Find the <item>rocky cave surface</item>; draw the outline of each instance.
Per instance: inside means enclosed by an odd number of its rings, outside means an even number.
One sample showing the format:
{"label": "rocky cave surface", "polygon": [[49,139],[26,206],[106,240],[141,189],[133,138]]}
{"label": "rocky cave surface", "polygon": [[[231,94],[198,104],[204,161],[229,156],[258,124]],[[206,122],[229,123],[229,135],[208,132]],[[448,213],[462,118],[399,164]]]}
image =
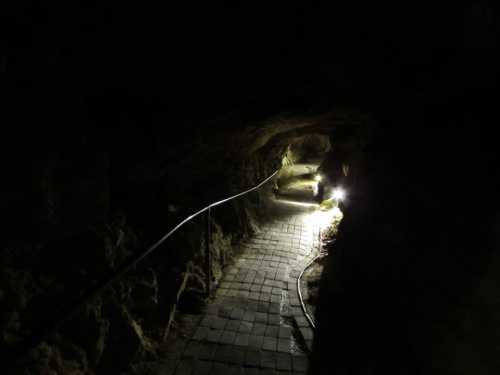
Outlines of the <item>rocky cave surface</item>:
{"label": "rocky cave surface", "polygon": [[[3,206],[11,218],[4,239],[1,267],[2,287],[2,346],[6,353],[19,354],[18,350],[31,349],[19,366],[29,373],[55,372],[60,373],[120,373],[133,361],[154,357],[159,344],[166,338],[177,311],[199,311],[205,304],[204,237],[205,220],[203,216],[190,222],[151,255],[54,331],[34,347],[24,346],[23,339],[43,333],[61,318],[81,295],[107,277],[134,254],[144,250],[182,219],[207,204],[255,185],[281,167],[311,156],[332,152],[330,145],[332,130],[350,126],[368,127],[368,121],[362,114],[340,110],[328,113],[282,114],[249,123],[239,123],[232,117],[215,124],[217,132],[169,132],[168,128],[151,127],[148,132],[130,125],[116,140],[112,132],[76,133],[61,141],[46,136],[39,138],[31,151],[38,155],[33,166],[27,154],[23,171],[11,170]],[[215,284],[222,275],[222,267],[232,256],[240,240],[259,230],[259,220],[273,214],[261,209],[258,192],[212,210],[212,273]]]}
{"label": "rocky cave surface", "polygon": [[[465,119],[448,107],[439,111],[423,109],[411,119],[404,117],[407,129],[400,128],[397,122],[378,129],[359,160],[357,178],[349,182],[349,197],[343,210],[345,219],[339,224],[337,240],[331,246],[322,277],[316,316],[318,326],[310,369],[310,374],[463,374],[496,372],[500,367],[498,352],[498,300],[499,272],[493,270],[498,262],[498,201],[492,193],[495,187],[491,144],[484,137],[483,116]],[[442,127],[432,129],[425,125],[431,112]],[[402,115],[411,112],[412,104],[397,112]],[[412,137],[412,143],[404,140]]]}
{"label": "rocky cave surface", "polygon": [[[254,185],[282,166],[304,158],[312,150],[329,150],[319,169],[328,182],[345,186],[348,192],[336,241],[329,247],[321,278],[315,316],[318,327],[310,360],[309,374],[386,374],[486,375],[499,373],[500,207],[499,202],[498,117],[498,5],[484,0],[454,4],[398,4],[335,2],[328,6],[252,7],[252,2],[220,11],[208,3],[194,12],[191,2],[179,11],[131,4],[84,6],[75,1],[41,6],[29,1],[2,4],[0,74],[2,98],[0,152],[2,235],[0,241],[0,319],[1,373],[44,374],[117,374],[125,372],[133,361],[154,359],[177,311],[198,311],[204,307],[203,218],[194,221],[50,335],[33,345],[23,340],[52,326],[79,298],[136,253],[146,249],[174,225],[208,203]],[[261,218],[273,214],[262,210],[258,193],[213,211],[213,274],[217,281],[240,240],[258,230]]]}
{"label": "rocky cave surface", "polygon": [[[498,245],[498,217],[488,191],[495,188],[474,183],[492,172],[489,149],[473,154],[460,147],[467,142],[474,151],[484,139],[475,127],[455,128],[459,121],[444,110],[440,119],[449,128],[417,130],[426,120],[425,111],[411,121],[413,143],[405,143],[406,130],[399,128],[399,122],[374,129],[365,114],[340,110],[316,114],[283,114],[236,126],[233,117],[219,123],[216,132],[178,132],[173,138],[168,129],[152,128],[148,136],[133,126],[115,142],[113,133],[73,134],[60,143],[49,137],[40,137],[30,150],[38,156],[34,164],[26,153],[24,169],[5,168],[6,180],[3,208],[10,219],[5,228],[1,257],[2,345],[5,354],[18,354],[16,345],[41,327],[49,327],[84,291],[109,274],[135,252],[143,250],[177,222],[208,203],[253,185],[282,166],[303,159],[315,150],[328,153],[319,169],[330,180],[343,185],[350,193],[343,207],[344,217],[324,264],[315,313],[318,327],[310,360],[310,373],[367,372],[457,374],[497,368],[497,305],[498,261],[493,249]],[[20,367],[26,373],[122,373],[135,361],[155,359],[157,349],[165,339],[177,311],[198,311],[204,307],[203,219],[189,225],[149,257],[23,357]],[[224,262],[229,261],[240,239],[258,230],[261,217],[272,213],[260,210],[258,194],[213,211],[213,274],[217,282]],[[450,128],[461,141],[449,142]]]}
{"label": "rocky cave surface", "polygon": [[[216,132],[178,132],[173,138],[167,129],[153,128],[148,136],[133,126],[114,143],[98,132],[74,134],[61,143],[46,137],[30,150],[38,155],[33,166],[27,154],[23,171],[6,168],[7,178],[4,210],[11,219],[6,225],[1,265],[2,345],[5,354],[18,354],[16,345],[41,327],[48,327],[86,290],[111,273],[132,254],[145,249],[181,219],[210,202],[250,187],[280,168],[318,152],[327,154],[318,170],[329,180],[343,185],[350,193],[342,208],[345,216],[322,264],[319,293],[314,292],[317,331],[310,360],[310,373],[360,372],[461,374],[481,368],[486,372],[497,367],[496,324],[497,258],[493,250],[498,243],[495,203],[484,201],[488,191],[466,178],[473,170],[477,180],[490,173],[489,154],[464,153],[460,142],[449,143],[447,128],[431,132],[415,131],[411,136],[426,146],[422,150],[403,141],[408,134],[396,125],[376,128],[365,114],[340,109],[325,113],[282,114],[243,124],[230,117],[219,123]],[[13,372],[36,373],[122,373],[134,362],[153,359],[175,321],[175,312],[198,312],[204,307],[204,222],[201,218],[188,225],[169,241],[30,351]],[[240,240],[259,230],[259,221],[273,213],[262,210],[257,193],[213,211],[213,273],[216,282],[222,275],[222,266],[232,258]],[[481,135],[471,128],[454,129],[457,120],[445,112],[441,118],[463,142],[481,142]],[[411,121],[415,128],[425,120],[425,113]]]}

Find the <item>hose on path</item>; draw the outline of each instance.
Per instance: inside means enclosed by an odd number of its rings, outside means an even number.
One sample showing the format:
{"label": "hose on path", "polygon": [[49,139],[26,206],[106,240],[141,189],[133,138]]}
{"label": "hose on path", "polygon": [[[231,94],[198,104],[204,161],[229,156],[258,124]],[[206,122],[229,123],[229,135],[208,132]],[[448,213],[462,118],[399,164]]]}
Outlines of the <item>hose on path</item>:
{"label": "hose on path", "polygon": [[304,268],[297,279],[297,290],[299,299],[304,315],[308,321],[312,329],[315,330],[316,328],[314,320],[310,314],[308,312],[302,297],[301,289],[300,284],[301,278],[304,272],[323,254],[321,252],[313,258]]}

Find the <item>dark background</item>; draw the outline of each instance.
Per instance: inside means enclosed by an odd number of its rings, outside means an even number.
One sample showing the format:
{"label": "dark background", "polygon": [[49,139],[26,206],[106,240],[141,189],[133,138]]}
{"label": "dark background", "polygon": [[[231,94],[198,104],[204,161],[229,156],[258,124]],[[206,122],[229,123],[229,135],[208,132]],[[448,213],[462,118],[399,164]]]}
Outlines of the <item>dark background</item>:
{"label": "dark background", "polygon": [[4,131],[16,138],[5,137],[4,149],[44,150],[61,139],[89,138],[95,142],[106,143],[130,129],[146,137],[157,132],[164,134],[182,133],[186,129],[209,126],[209,122],[228,112],[245,109],[247,118],[273,114],[285,109],[298,110],[312,106],[348,105],[375,113],[382,118],[381,127],[394,127],[401,131],[414,129],[414,115],[419,114],[425,118],[417,127],[439,127],[432,113],[441,113],[462,119],[465,111],[473,118],[493,109],[492,94],[497,84],[498,13],[495,4],[479,1],[454,6],[415,4],[387,5],[379,4],[335,3],[328,6],[289,3],[258,7],[248,3],[227,3],[223,6],[188,4],[181,6],[125,4],[121,2],[61,2],[48,5],[41,2],[19,2],[2,5],[1,61]]}
{"label": "dark background", "polygon": [[141,115],[155,111],[183,114],[194,107],[206,118],[253,100],[260,104],[271,101],[286,102],[296,95],[326,97],[376,108],[382,104],[411,94],[413,100],[443,103],[464,95],[467,90],[490,89],[496,86],[496,47],[498,30],[497,15],[493,5],[481,1],[459,6],[432,5],[368,5],[340,3],[332,6],[297,5],[258,7],[247,4],[229,4],[224,7],[201,6],[190,4],[183,7],[131,5],[109,2],[60,3],[48,6],[35,2],[20,3],[13,9],[4,9],[2,16],[9,22],[2,22],[2,76],[16,89],[9,92],[10,102],[16,103],[16,110],[25,114],[21,109],[28,104],[38,104],[37,110],[40,115],[60,116],[53,123],[77,111],[93,121],[106,121],[103,114],[125,108],[127,98]]}

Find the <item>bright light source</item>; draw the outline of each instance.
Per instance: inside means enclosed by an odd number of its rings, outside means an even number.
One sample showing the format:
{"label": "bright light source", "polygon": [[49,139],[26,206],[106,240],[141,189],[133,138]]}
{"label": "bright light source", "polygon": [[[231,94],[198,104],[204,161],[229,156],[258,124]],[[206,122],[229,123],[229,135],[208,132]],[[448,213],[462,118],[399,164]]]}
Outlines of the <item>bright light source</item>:
{"label": "bright light source", "polygon": [[313,228],[317,228],[322,229],[328,226],[332,221],[333,216],[331,211],[325,211],[327,212],[319,211],[315,211],[309,215],[304,219],[306,224]]}
{"label": "bright light source", "polygon": [[332,225],[336,221],[341,220],[343,215],[339,208],[335,207],[335,208],[325,211],[321,211],[317,210],[308,215],[304,219],[304,223],[313,228],[316,228],[322,230]]}
{"label": "bright light source", "polygon": [[317,174],[314,179],[318,182],[321,182],[322,180],[322,176],[319,174]]}
{"label": "bright light source", "polygon": [[337,188],[333,190],[332,198],[339,201],[344,199],[345,197],[345,191],[341,188]]}
{"label": "bright light source", "polygon": [[311,208],[316,208],[320,205],[316,203],[311,203],[294,201],[282,199],[278,199],[277,202],[289,205],[299,206],[304,207],[309,207],[307,208],[313,207]]}

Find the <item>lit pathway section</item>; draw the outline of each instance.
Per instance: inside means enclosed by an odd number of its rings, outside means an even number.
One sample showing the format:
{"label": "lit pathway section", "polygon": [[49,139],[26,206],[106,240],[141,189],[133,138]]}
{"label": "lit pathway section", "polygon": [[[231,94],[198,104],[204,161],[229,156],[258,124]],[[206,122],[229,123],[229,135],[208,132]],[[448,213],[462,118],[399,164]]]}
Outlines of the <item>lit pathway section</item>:
{"label": "lit pathway section", "polygon": [[313,334],[302,312],[297,294],[297,279],[302,269],[317,253],[319,243],[319,229],[316,221],[311,219],[315,214],[315,208],[287,203],[273,202],[276,219],[264,226],[262,231],[242,246],[242,251],[233,265],[227,267],[224,278],[217,290],[217,296],[207,309],[193,335],[185,347],[176,368],[175,374],[305,374],[308,366],[307,353],[311,346]]}

